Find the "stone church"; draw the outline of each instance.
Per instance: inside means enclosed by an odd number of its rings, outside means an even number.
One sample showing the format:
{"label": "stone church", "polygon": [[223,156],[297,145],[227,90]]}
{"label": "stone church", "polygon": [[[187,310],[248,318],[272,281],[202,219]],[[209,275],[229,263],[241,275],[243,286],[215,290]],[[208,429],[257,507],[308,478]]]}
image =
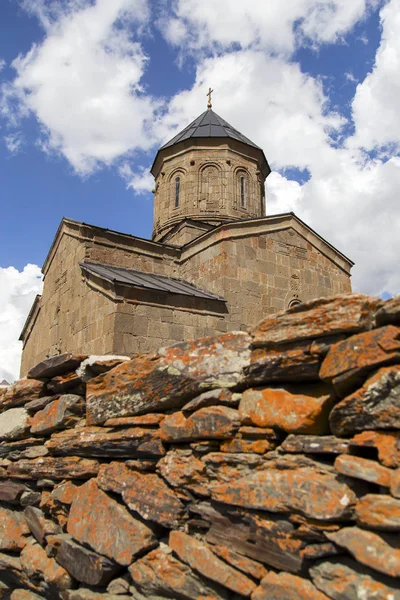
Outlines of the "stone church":
{"label": "stone church", "polygon": [[150,351],[175,342],[251,327],[268,314],[317,297],[351,292],[350,271],[353,263],[292,213],[265,216],[265,180],[271,171],[263,150],[217,115],[209,104],[208,109],[158,151],[151,170],[155,179],[154,196],[154,232],[150,240],[63,218],[43,265],[44,286],[42,295],[36,297],[21,334],[23,345],[21,376],[44,358],[67,351],[89,354],[111,354],[128,355]]}

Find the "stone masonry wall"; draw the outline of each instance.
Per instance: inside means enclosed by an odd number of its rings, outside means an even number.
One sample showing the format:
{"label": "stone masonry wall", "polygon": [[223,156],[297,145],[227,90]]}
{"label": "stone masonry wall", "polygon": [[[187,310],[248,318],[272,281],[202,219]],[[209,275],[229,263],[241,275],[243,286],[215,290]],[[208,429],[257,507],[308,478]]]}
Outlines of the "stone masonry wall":
{"label": "stone masonry wall", "polygon": [[66,354],[49,359],[30,370],[29,375],[0,393],[0,598],[7,600],[157,600],[170,599],[193,600],[311,600],[400,600],[400,297],[386,302],[361,295],[344,295],[311,302],[268,317],[250,331],[225,334],[171,346],[152,354],[137,355],[130,359]]}

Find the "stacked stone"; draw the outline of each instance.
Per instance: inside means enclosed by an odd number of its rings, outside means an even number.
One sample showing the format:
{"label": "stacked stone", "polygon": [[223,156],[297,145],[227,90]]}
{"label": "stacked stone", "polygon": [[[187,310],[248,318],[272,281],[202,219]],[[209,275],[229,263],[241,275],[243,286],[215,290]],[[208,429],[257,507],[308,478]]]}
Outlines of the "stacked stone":
{"label": "stacked stone", "polygon": [[400,600],[400,340],[400,298],[385,302],[362,295],[348,295],[318,300],[269,317],[249,333],[232,333],[180,344],[131,359],[64,355],[45,361],[0,395],[0,598],[15,600],[102,600],[223,599]]}

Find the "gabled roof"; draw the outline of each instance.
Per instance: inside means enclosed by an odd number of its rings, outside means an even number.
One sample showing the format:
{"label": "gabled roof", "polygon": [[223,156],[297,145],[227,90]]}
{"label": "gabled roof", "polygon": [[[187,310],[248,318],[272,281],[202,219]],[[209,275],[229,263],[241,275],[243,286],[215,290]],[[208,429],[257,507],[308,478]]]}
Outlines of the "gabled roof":
{"label": "gabled roof", "polygon": [[168,292],[174,294],[190,296],[204,299],[221,301],[226,302],[223,298],[201,289],[185,281],[178,279],[152,273],[147,273],[131,269],[96,263],[81,262],[80,265],[82,269],[114,283],[136,287],[145,288],[163,292]]}
{"label": "gabled roof", "polygon": [[159,149],[162,150],[173,145],[190,138],[231,138],[261,150],[261,148],[233,127],[211,109],[208,109],[198,117],[173,138]]}

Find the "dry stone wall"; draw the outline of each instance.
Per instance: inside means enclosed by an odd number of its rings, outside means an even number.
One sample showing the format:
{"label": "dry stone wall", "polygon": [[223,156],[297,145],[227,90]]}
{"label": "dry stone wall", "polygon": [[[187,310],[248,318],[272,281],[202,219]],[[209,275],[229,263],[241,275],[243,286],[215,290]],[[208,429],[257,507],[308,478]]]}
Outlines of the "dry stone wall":
{"label": "dry stone wall", "polygon": [[347,295],[314,301],[267,318],[249,332],[231,333],[167,347],[153,354],[124,357],[91,357],[69,354],[48,359],[30,371],[29,376],[0,393],[0,598],[15,600],[144,600],[180,599],[185,600],[276,600],[400,600],[400,298],[385,302],[362,295]]}

